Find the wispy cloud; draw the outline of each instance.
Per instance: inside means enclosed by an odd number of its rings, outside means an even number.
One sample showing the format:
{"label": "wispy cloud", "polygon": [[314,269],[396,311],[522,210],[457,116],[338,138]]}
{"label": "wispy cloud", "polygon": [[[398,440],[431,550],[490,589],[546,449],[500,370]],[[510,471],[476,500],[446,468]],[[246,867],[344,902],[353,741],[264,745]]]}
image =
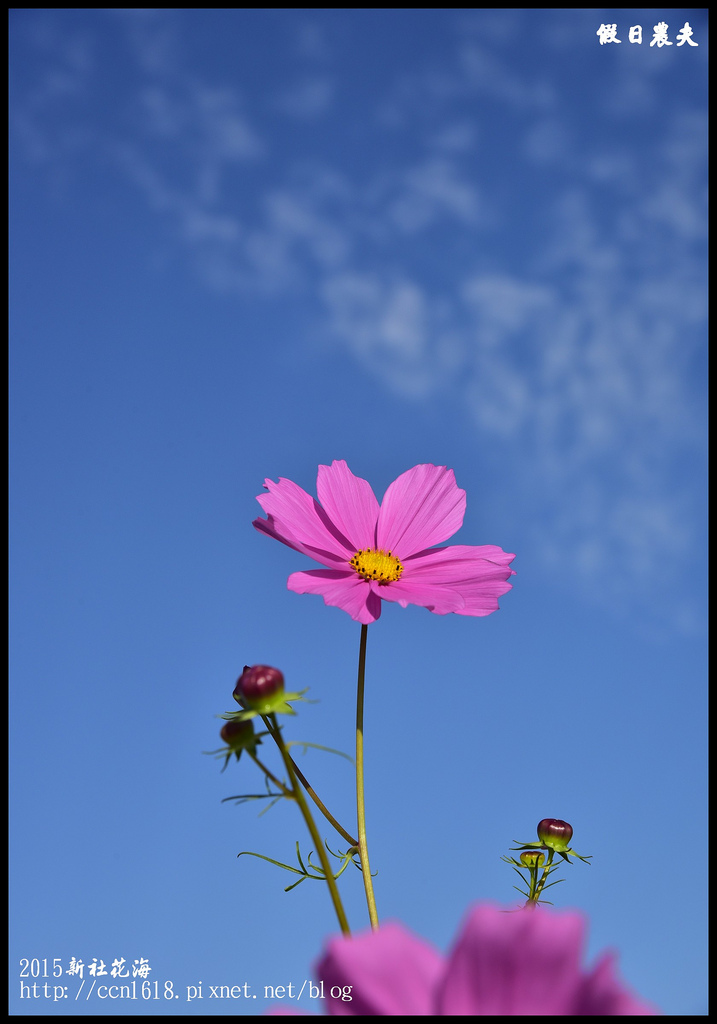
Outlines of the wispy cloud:
{"label": "wispy cloud", "polygon": [[389,205],[388,213],[400,230],[413,234],[447,217],[469,225],[476,225],[486,218],[476,186],[459,173],[451,161],[442,157],[434,157],[407,171],[398,184],[398,196]]}
{"label": "wispy cloud", "polygon": [[363,367],[378,377],[388,390],[415,399],[424,398],[439,391],[451,382],[461,362],[460,344],[440,302],[414,282],[404,277],[387,280],[383,275],[350,271],[329,277],[322,283],[320,295],[327,309],[327,334],[346,346]]}
{"label": "wispy cloud", "polygon": [[151,77],[162,77],[174,74],[182,60],[179,25],[172,9],[106,9],[107,16],[117,22],[124,30],[130,51],[137,62],[141,71]]}
{"label": "wispy cloud", "polygon": [[15,62],[11,64],[10,87],[11,98],[10,124],[28,159],[38,163],[49,163],[59,156],[63,159],[86,146],[91,132],[87,122],[89,89],[95,68],[95,41],[93,33],[87,29],[73,28],[69,30],[60,27],[52,13],[41,12],[31,21],[14,28],[36,60],[32,71]]}
{"label": "wispy cloud", "polygon": [[310,77],[299,81],[280,93],[276,101],[277,108],[288,115],[301,120],[313,120],[325,114],[333,103],[335,90],[334,83],[328,77]]}

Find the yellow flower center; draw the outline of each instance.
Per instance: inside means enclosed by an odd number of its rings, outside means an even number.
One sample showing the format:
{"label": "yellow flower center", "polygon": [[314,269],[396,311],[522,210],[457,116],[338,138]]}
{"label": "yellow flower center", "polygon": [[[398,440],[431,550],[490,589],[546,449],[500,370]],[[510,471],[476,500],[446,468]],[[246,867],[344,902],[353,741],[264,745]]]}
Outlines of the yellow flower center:
{"label": "yellow flower center", "polygon": [[350,561],[350,565],[365,580],[376,580],[380,585],[384,585],[397,580],[402,576],[403,567],[400,561],[388,551],[372,549],[358,550]]}

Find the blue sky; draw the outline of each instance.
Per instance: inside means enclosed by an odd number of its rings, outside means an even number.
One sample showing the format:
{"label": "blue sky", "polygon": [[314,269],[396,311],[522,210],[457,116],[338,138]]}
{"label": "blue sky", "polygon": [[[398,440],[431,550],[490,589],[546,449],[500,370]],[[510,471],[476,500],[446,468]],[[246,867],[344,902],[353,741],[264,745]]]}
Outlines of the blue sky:
{"label": "blue sky", "polygon": [[[22,1014],[256,1013],[265,1003],[186,1001],[187,985],[300,985],[335,925],[326,893],[316,882],[284,894],[289,875],[237,852],[248,848],[290,862],[296,839],[310,847],[294,808],[280,805],[266,815],[219,801],[258,784],[244,760],[219,774],[217,714],[230,709],[233,684],[245,662],[280,666],[291,689],[312,688],[290,736],[351,751],[359,628],[344,612],[286,590],[286,577],[309,561],[251,529],[263,480],[288,477],[314,494],[317,466],[341,458],[381,496],[392,480],[418,462],[451,466],[469,501],[457,544],[496,544],[516,553],[514,585],[496,614],[481,620],[389,606],[369,630],[366,720],[368,826],[379,908],[445,950],[472,901],[514,902],[513,873],[499,858],[546,816],[571,821],[577,851],[594,855],[592,866],[566,868],[554,902],[583,909],[590,919],[589,960],[606,947],[618,949],[623,977],[667,1014],[705,1014],[706,438],[706,202],[707,18],[705,9],[396,10],[392,9],[17,9],[11,10],[11,706],[12,865],[11,1012]],[[66,976],[67,999],[20,998],[20,959],[149,959],[152,980],[174,982],[174,1002],[75,1000],[80,980]],[[312,751],[300,764],[339,815],[350,821],[353,779],[349,763]],[[341,878],[351,924],[365,926],[360,877]],[[665,22],[672,46],[650,46],[654,25]],[[620,43],[599,44],[598,28],[615,22]],[[676,43],[686,21],[698,46]]]}

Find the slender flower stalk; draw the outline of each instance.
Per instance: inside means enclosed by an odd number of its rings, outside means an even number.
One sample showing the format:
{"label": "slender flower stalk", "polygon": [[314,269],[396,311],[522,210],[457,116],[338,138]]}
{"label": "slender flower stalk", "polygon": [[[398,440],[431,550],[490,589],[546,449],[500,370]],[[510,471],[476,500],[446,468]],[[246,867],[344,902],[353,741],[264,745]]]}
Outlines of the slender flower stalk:
{"label": "slender flower stalk", "polygon": [[319,810],[340,835],[353,847],[358,847],[358,841],[347,831],[340,824],[326,807],[299,768],[294,760],[290,757],[293,768],[298,780],[303,786]]}
{"label": "slender flower stalk", "polygon": [[[542,867],[542,873],[534,888],[531,883],[531,894],[527,903],[537,905],[546,883],[549,876],[554,856],[554,852],[551,848],[548,852],[546,861]],[[537,880],[537,869],[534,876]],[[531,882],[535,880],[531,879]]]}
{"label": "slender flower stalk", "polygon": [[368,626],[362,623],[361,630],[357,689],[356,738],[356,785],[357,795],[358,847],[370,921],[373,929],[378,929],[379,923],[370,869],[366,835],[364,781],[363,734],[364,689],[367,634]]}
{"label": "slender flower stalk", "polygon": [[282,737],[275,714],[271,713],[268,717],[271,727],[271,733],[281,753],[291,784],[292,793],[301,811],[315,846],[329,889],[332,901],[342,933],[350,936],[350,929],[327,854],[296,775],[293,763]]}
{"label": "slender flower stalk", "polygon": [[292,791],[285,786],[259,759],[255,754],[249,752],[249,755],[254,762],[269,780],[282,792],[283,796],[293,800],[294,797]]}

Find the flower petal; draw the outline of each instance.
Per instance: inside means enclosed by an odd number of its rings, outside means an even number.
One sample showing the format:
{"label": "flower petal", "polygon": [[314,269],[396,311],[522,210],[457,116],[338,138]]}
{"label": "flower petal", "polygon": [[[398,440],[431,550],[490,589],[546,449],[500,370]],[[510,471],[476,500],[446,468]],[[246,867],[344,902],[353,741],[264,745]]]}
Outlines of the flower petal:
{"label": "flower petal", "polygon": [[405,580],[402,576],[400,580],[383,585],[374,581],[370,582],[371,589],[380,599],[396,602],[405,608],[410,604],[421,606],[437,614],[445,614],[458,611],[464,608],[465,602],[457,588],[450,586],[444,586],[422,581]]}
{"label": "flower petal", "polygon": [[660,1011],[636,997],[619,981],[615,966],[615,954],[605,953],[592,972],[583,979],[581,990],[571,1011],[571,1015],[657,1015]]}
{"label": "flower petal", "polygon": [[343,460],[334,460],[331,466],[320,465],[318,469],[317,486],[317,494],[321,504],[331,520],[353,546],[353,551],[374,547],[376,543],[376,526],[379,510],[379,504],[369,483],[365,480],[354,475]]}
{"label": "flower petal", "polygon": [[449,585],[463,597],[464,605],[455,609],[457,614],[483,616],[498,610],[498,598],[513,587],[505,581],[515,572],[507,566],[515,556],[494,545],[474,546],[457,545],[444,548],[436,548],[418,553],[404,560],[404,573],[400,581],[413,584],[425,581],[443,585]]}
{"label": "flower petal", "polygon": [[251,523],[257,530],[314,559],[331,567],[338,568],[346,566],[347,560],[343,554],[339,556],[317,548],[313,548],[299,542],[296,538],[292,536],[291,531],[282,523],[280,523],[270,514],[267,519],[258,518]]}
{"label": "flower petal", "polygon": [[582,982],[580,964],[584,928],[582,917],[573,913],[549,914],[537,908],[506,913],[492,907],[479,907],[470,914],[463,930],[450,955],[449,964],[437,991],[434,1015],[571,1015]]}
{"label": "flower petal", "polygon": [[[349,937],[332,938],[323,959],[316,966],[315,975],[324,982],[329,998],[328,1012],[332,1015],[432,1015],[432,991],[443,969],[442,958],[437,951],[396,923],[388,922],[376,931],[368,931]],[[351,986],[351,1002],[330,997],[329,993],[334,986]]]}
{"label": "flower petal", "polygon": [[464,599],[464,607],[456,610],[456,614],[480,617],[488,615],[500,609],[498,599],[512,588],[512,584],[498,580],[493,581],[486,581],[474,584],[457,584],[456,588]]}
{"label": "flower petal", "polygon": [[290,575],[287,582],[288,589],[300,594],[309,593],[320,594],[327,605],[338,607],[349,613],[354,620],[367,625],[377,620],[381,613],[381,600],[373,594],[368,583],[352,571],[326,569],[324,570],[311,570],[296,572]]}
{"label": "flower petal", "polygon": [[399,476],[387,489],[379,512],[377,530],[377,548],[391,551],[401,559],[446,540],[462,526],[466,502],[465,492],[457,487],[453,471],[443,467],[426,464],[417,466]]}
{"label": "flower petal", "polygon": [[269,493],[257,496],[260,505],[269,516],[269,520],[255,519],[254,526],[262,532],[274,537],[326,564],[344,564],[349,561],[355,551],[314,498],[293,482],[281,477],[277,484],[267,478],[264,485]]}
{"label": "flower petal", "polygon": [[516,573],[507,567],[516,554],[506,553],[499,546],[491,545],[474,546],[470,545],[453,545],[451,546],[420,551],[404,559],[404,570],[414,576],[429,577],[439,582],[478,581],[484,579],[500,578],[505,579]]}

